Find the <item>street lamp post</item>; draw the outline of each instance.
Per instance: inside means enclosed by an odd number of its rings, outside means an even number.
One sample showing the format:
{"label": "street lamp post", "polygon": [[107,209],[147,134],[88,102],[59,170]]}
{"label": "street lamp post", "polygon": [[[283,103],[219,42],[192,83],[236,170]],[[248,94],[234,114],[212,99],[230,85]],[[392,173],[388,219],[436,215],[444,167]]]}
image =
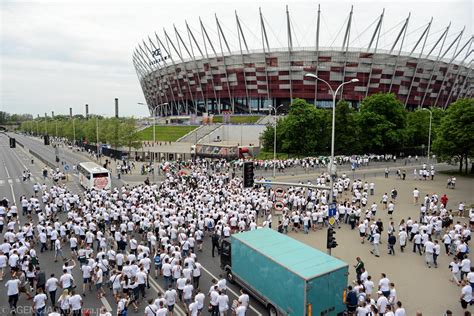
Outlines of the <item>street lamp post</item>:
{"label": "street lamp post", "polygon": [[320,78],[316,75],[311,73],[307,73],[304,77],[309,77],[324,82],[328,87],[331,94],[333,98],[332,117],[332,124],[331,145],[331,149],[330,172],[330,190],[329,203],[333,203],[333,186],[334,178],[336,174],[336,169],[334,165],[335,129],[335,120],[336,98],[337,94],[340,88],[345,85],[351,83],[355,83],[359,81],[357,78],[351,79],[350,81],[344,82],[338,86],[335,92],[334,91],[328,82]]}
{"label": "street lamp post", "polygon": [[[156,136],[155,132],[156,118],[156,111],[158,108],[158,106],[156,106],[152,108],[153,124],[153,147],[156,143]],[[142,105],[146,105],[146,104],[139,102],[136,104]]]}
{"label": "street lamp post", "polygon": [[424,110],[428,111],[430,115],[429,124],[429,131],[428,144],[427,161],[427,165],[429,165],[430,161],[430,149],[431,139],[432,121],[432,111],[426,108],[422,108],[422,110]]}
{"label": "street lamp post", "polygon": [[276,176],[276,138],[277,132],[276,134],[277,124],[277,112],[279,108],[283,106],[283,104],[282,104],[277,107],[276,108],[272,106],[268,107],[271,108],[273,112],[274,110],[274,141],[273,164],[273,178],[277,177]]}
{"label": "street lamp post", "polygon": [[99,160],[99,132],[98,115],[96,115],[96,139],[97,155],[97,159]]}

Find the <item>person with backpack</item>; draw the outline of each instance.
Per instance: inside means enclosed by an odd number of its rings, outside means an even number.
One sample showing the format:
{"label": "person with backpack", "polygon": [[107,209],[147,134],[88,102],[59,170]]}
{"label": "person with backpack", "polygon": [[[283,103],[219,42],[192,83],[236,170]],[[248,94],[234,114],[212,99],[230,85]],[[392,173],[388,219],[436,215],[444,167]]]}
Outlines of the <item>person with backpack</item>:
{"label": "person with backpack", "polygon": [[354,315],[358,305],[358,300],[357,293],[353,290],[352,286],[349,285],[347,289],[347,293],[345,301],[347,307],[348,315]]}
{"label": "person with backpack", "polygon": [[215,257],[215,252],[214,252],[217,247],[217,253],[220,254],[220,247],[219,240],[219,236],[217,232],[218,231],[214,231],[211,238],[212,238],[212,257]]}
{"label": "person with backpack", "polygon": [[396,238],[394,234],[393,233],[389,235],[388,240],[388,254],[395,255],[395,252],[394,247],[396,243]]}
{"label": "person with backpack", "polygon": [[161,275],[161,270],[162,264],[160,251],[158,250],[155,254],[154,259],[154,263],[155,279],[158,278],[158,275]]}

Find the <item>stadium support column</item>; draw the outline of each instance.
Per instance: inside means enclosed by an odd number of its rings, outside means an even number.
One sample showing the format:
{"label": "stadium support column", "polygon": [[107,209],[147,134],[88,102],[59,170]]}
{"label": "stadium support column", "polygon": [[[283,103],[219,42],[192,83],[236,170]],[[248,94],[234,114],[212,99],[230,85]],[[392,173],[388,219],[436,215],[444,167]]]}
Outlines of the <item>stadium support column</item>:
{"label": "stadium support column", "polygon": [[85,104],[85,116],[87,120],[89,116],[89,111],[88,104]]}
{"label": "stadium support column", "polygon": [[[200,56],[204,56],[201,49],[189,27],[187,21],[185,21],[187,30],[188,38],[191,50],[192,56],[195,66],[197,77],[198,77],[200,86],[202,100],[207,108],[207,100],[205,96],[203,91],[203,87],[199,69],[194,52],[192,41],[193,40],[196,46],[200,53]],[[195,109],[195,114],[197,115],[198,110],[197,105]]]}
{"label": "stadium support column", "polygon": [[444,92],[444,85],[448,76],[453,62],[465,48],[466,48],[468,44],[469,46],[468,52],[470,48],[471,39],[472,37],[464,44],[462,48],[458,51],[458,47],[462,37],[462,35],[465,29],[465,27],[464,27],[461,33],[459,40],[457,44],[453,55],[449,62],[448,66],[442,81],[437,97],[435,101],[434,106],[438,106],[437,105],[440,95]]}
{"label": "stadium support column", "polygon": [[[209,43],[212,50],[214,54],[214,56],[218,56],[211,41],[210,40],[206,30],[202,22],[201,18],[199,18],[201,28],[201,32],[203,39],[204,47],[205,51],[206,59],[208,63],[208,67],[209,73],[211,77],[212,88],[214,93],[214,97],[219,109],[219,104],[215,87],[214,79],[212,69],[211,61],[210,61],[206,43],[206,38]],[[207,103],[206,105],[206,113],[207,111]],[[196,42],[195,38],[194,41]]]}
{"label": "stadium support column", "polygon": [[[260,7],[259,9],[260,21],[261,25],[261,29],[262,43],[264,59],[264,67],[266,80],[267,94],[267,100],[269,103],[272,102],[270,98],[270,87],[268,77],[267,60],[267,56],[266,51],[270,52],[268,39],[261,9]],[[266,43],[267,50],[265,49],[265,45]]]}
{"label": "stadium support column", "polygon": [[[459,92],[457,96],[456,101],[464,94],[467,95],[469,91],[468,85],[469,87],[470,83],[470,74],[472,70],[472,69],[470,66],[469,69],[467,73],[462,86],[461,85],[461,89]],[[466,92],[463,91],[467,90],[466,91]],[[472,64],[471,62],[470,65]]]}
{"label": "stadium support column", "polygon": [[393,70],[392,76],[389,89],[389,93],[391,92],[395,76],[396,76],[396,70],[398,65],[398,61],[402,50],[405,37],[408,25],[410,18],[411,14],[410,12],[399,34],[398,35],[396,40],[391,49],[389,54],[391,54],[394,49],[395,48],[397,43],[400,38],[401,35],[403,37],[402,38],[397,56],[395,60],[395,64]]}
{"label": "stadium support column", "polygon": [[[344,39],[341,51],[344,51],[344,62],[343,69],[342,82],[345,82],[345,75],[346,71],[347,57],[350,39],[350,33],[352,21],[353,11],[353,6],[351,6],[351,10],[350,12],[346,30],[345,33]],[[344,87],[342,85],[341,90],[341,99],[342,99]]]}
{"label": "stadium support column", "polygon": [[430,75],[430,79],[427,86],[421,105],[422,108],[424,103],[424,102],[429,89],[430,89],[431,83],[434,76],[434,73],[439,63],[446,55],[451,49],[454,45],[456,42],[455,52],[454,50],[454,54],[455,56],[464,30],[464,28],[458,35],[451,43],[446,50],[442,55],[438,57],[433,67],[432,71]]}
{"label": "stadium support column", "polygon": [[[162,77],[159,65],[157,64],[155,70],[147,63],[139,50],[137,49],[134,56],[137,63],[141,68],[143,72],[143,76],[141,82],[144,95],[147,95],[146,82],[149,79],[145,79],[147,75],[151,75],[152,79],[157,80],[158,91],[157,95],[159,100],[158,99],[159,104],[155,104],[154,107],[158,106],[160,110],[160,115],[164,115],[163,106],[164,102],[161,96],[162,92],[166,101],[168,104],[168,98],[165,90],[162,85]],[[140,51],[144,51],[143,50],[139,44]]]}
{"label": "stadium support column", "polygon": [[367,53],[369,53],[371,47],[375,39],[375,46],[374,51],[371,58],[370,70],[369,73],[367,86],[366,90],[365,97],[367,97],[369,92],[371,80],[373,69],[374,60],[377,52],[381,28],[384,16],[384,8],[381,14],[375,30],[372,36],[371,40],[367,49]]}
{"label": "stadium support column", "polygon": [[[194,71],[192,68],[191,70],[194,79],[197,75],[197,82],[199,85],[199,89],[201,93],[202,100],[204,101],[204,95],[202,89],[202,84],[201,79],[199,73],[199,71],[194,54],[194,53],[191,40],[189,37],[191,52],[185,43],[182,38],[181,35],[175,27],[176,36],[183,45],[186,51],[191,58],[192,58],[194,66]],[[194,101],[194,109],[196,115],[197,113],[197,101]],[[188,81],[188,85],[189,89],[190,89],[189,77],[187,77]],[[188,29],[188,25],[186,21],[186,26]],[[196,93],[198,89],[196,87]],[[189,32],[188,35],[189,36]]]}
{"label": "stadium support column", "polygon": [[69,113],[70,117],[71,119],[73,115],[72,112],[72,107],[70,107],[69,109],[70,115]]}
{"label": "stadium support column", "polygon": [[[179,100],[180,95],[182,95],[180,86],[179,85],[178,76],[176,71],[176,67],[170,54],[166,49],[165,45],[161,41],[155,31],[156,43],[158,47],[154,46],[153,42],[149,39],[151,44],[155,50],[158,49],[161,53],[161,49],[163,49],[171,60],[174,70],[174,82],[178,89],[178,96],[175,96],[174,89],[168,74],[173,75],[173,71],[166,61],[166,59],[161,55],[161,60],[166,70],[166,78],[168,81],[173,99],[174,102],[172,104],[168,104],[171,109],[171,115],[173,115],[173,106],[176,110],[176,112],[179,116],[180,105]],[[168,70],[169,69],[172,71],[168,72]],[[181,102],[183,99],[181,96]]]}
{"label": "stadium support column", "polygon": [[[317,77],[319,74],[319,53],[320,55],[319,46],[320,24],[320,13],[321,13],[320,9],[320,5],[318,4],[317,22],[316,35],[316,45],[315,49],[316,57],[316,66],[315,73]],[[315,80],[315,84],[314,105],[316,108],[317,104],[317,96],[318,80]]]}
{"label": "stadium support column", "polygon": [[292,40],[291,25],[289,12],[288,7],[286,4],[287,29],[287,33],[288,39],[287,37],[288,43],[288,65],[290,89],[290,103],[291,105],[293,99],[292,86],[292,80],[291,76],[292,72],[291,70],[292,62],[291,54],[293,49]]}
{"label": "stadium support column", "polygon": [[[459,79],[458,81],[461,72],[464,68],[463,64],[464,65],[466,60],[470,55],[472,53],[471,46],[470,46],[466,53],[465,57],[462,61],[458,66],[458,70],[456,76],[454,80],[448,96],[443,107],[443,109],[446,109],[449,103],[449,101],[454,92],[457,85],[459,85]],[[467,68],[470,68],[472,63],[472,59],[471,61],[468,65]],[[472,40],[473,38],[471,36],[471,43],[472,45]]]}
{"label": "stadium support column", "polygon": [[[150,61],[146,61],[143,55],[147,56],[140,44],[136,52],[136,59],[138,63],[142,66],[145,71],[145,76],[147,75],[147,71],[152,76],[152,80],[156,73],[158,73],[155,78],[158,84],[159,92],[160,111],[162,116],[165,116],[163,105],[164,103],[161,97],[161,92],[168,103],[168,99],[167,94],[162,84],[162,80],[163,76],[161,74],[160,66],[156,63],[152,64]],[[152,65],[155,65],[155,69],[153,69]],[[144,85],[145,83],[145,87],[147,83],[145,80]]]}
{"label": "stadium support column", "polygon": [[413,89],[413,84],[417,74],[418,66],[418,62],[420,58],[421,58],[424,51],[424,50],[431,26],[433,19],[432,17],[431,19],[427,26],[410,53],[410,57],[411,56],[423,38],[424,38],[423,44],[417,60],[416,64],[412,78],[406,98],[405,103],[405,108],[406,108],[410,98],[412,87]]}
{"label": "stadium support column", "polygon": [[[180,103],[179,99],[181,98],[181,103],[185,102],[184,101],[184,98],[179,81],[177,68],[171,53],[172,52],[168,50],[159,37],[155,31],[155,35],[157,40],[158,49],[163,49],[168,56],[168,59],[171,59],[171,62],[174,69],[174,81],[177,87],[178,91],[178,96],[176,97],[173,95],[175,101],[173,105],[172,105],[171,106],[171,111],[173,114],[173,106],[176,110],[176,112],[179,116],[181,105],[180,107]],[[165,65],[165,66],[168,70],[167,63],[164,57],[162,57],[162,61]],[[165,34],[165,39],[167,43],[168,41],[166,31],[163,28],[163,30]],[[174,90],[170,85],[172,91]]]}
{"label": "stadium support column", "polygon": [[[436,43],[434,47],[431,50],[426,58],[428,58],[437,46],[440,41],[441,41],[441,45],[439,50],[437,59],[435,60],[439,60],[439,56],[440,56],[445,43],[446,38],[450,28],[451,22],[450,22],[448,26]],[[433,61],[433,68],[431,72],[430,77],[429,79],[422,98],[420,100],[420,104],[419,102],[418,108],[422,107],[428,90],[431,82],[433,73],[437,63]]]}
{"label": "stadium support column", "polygon": [[[221,26],[217,17],[217,15],[215,15],[216,25],[217,23],[218,35],[219,43],[224,66],[224,68],[226,79],[227,88],[230,102],[231,102],[232,112],[233,113],[235,113],[235,103],[232,95],[230,89],[230,83],[227,68],[226,60],[223,48],[222,41],[224,41],[225,45],[230,56],[231,52],[225,36],[222,30]],[[221,38],[222,35],[222,40]]]}
{"label": "stadium support column", "polygon": [[[161,61],[163,65],[162,69],[165,69],[165,73],[163,76],[161,73],[161,69],[160,71],[160,75],[162,79],[163,77],[168,86],[168,89],[171,93],[172,100],[166,99],[170,101],[165,102],[168,103],[167,105],[163,104],[165,107],[165,115],[168,116],[168,106],[177,108],[176,102],[177,102],[171,82],[169,78],[170,72],[167,70],[170,69],[170,68],[164,59],[163,57]],[[150,55],[154,55],[150,49],[146,44],[144,40],[143,43],[145,48],[146,48]],[[157,69],[160,69],[160,65],[159,63],[155,61],[157,65]],[[158,49],[162,50],[161,49],[161,48],[158,44]],[[157,35],[155,32],[155,36],[157,37],[157,41],[158,39]],[[166,94],[168,92],[165,92],[165,96]],[[173,114],[171,110],[171,115]]]}
{"label": "stadium support column", "polygon": [[239,47],[242,60],[243,72],[244,83],[246,94],[246,102],[249,109],[249,115],[251,112],[251,108],[250,101],[247,84],[245,68],[245,62],[242,47],[242,42],[244,43],[247,55],[249,53],[247,43],[243,32],[240,23],[238,16],[236,11],[235,10],[235,14],[237,29],[237,31],[239,43]]}

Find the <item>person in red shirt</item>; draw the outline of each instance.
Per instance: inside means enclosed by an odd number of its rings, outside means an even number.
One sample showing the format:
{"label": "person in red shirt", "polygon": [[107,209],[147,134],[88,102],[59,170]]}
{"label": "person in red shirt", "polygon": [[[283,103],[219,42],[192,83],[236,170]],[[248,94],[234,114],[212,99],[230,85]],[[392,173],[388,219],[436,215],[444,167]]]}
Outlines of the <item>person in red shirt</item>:
{"label": "person in red shirt", "polygon": [[444,206],[446,208],[447,206],[448,198],[445,193],[441,198],[441,202]]}

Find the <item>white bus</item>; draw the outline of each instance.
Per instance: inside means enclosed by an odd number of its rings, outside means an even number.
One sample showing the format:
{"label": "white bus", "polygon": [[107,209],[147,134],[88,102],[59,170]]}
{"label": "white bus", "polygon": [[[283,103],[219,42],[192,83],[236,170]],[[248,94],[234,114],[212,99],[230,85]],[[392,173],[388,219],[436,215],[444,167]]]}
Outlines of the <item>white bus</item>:
{"label": "white bus", "polygon": [[106,190],[111,189],[111,178],[109,170],[106,169],[93,162],[83,162],[78,164],[79,179],[80,183],[84,188],[89,189],[96,189],[100,190],[105,188]]}

